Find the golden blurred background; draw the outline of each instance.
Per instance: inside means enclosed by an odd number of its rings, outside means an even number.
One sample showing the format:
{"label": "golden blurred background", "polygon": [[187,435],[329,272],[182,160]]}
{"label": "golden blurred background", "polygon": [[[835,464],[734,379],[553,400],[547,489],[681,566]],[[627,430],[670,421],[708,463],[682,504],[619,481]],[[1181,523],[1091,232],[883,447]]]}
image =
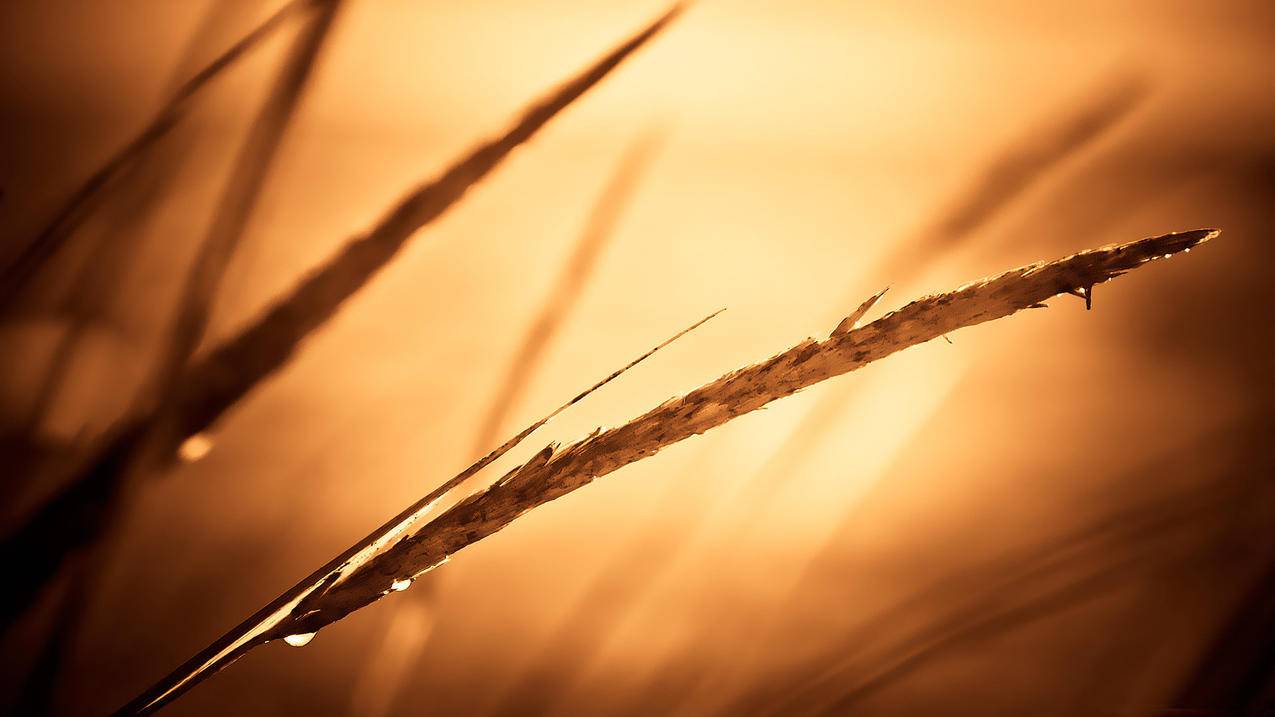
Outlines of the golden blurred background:
{"label": "golden blurred background", "polygon": [[[1259,0],[843,3],[818,0],[701,0],[564,112],[412,241],[272,376],[217,422],[183,464],[139,485],[96,550],[89,590],[55,578],[4,632],[3,705],[16,715],[36,705],[67,716],[107,714],[324,561],[522,427],[686,325],[723,305],[729,310],[577,405],[482,475],[490,481],[552,440],[569,442],[831,328],[864,298],[889,285],[879,312],[1023,263],[1169,231],[1220,226],[1221,240],[1100,288],[1090,312],[1075,298],[920,346],[677,445],[528,514],[399,593],[324,630],[305,649],[265,646],[172,704],[168,715],[1242,714],[1275,704],[1275,615],[1260,597],[1275,587],[1271,356],[1275,201],[1275,7]],[[196,357],[234,333],[417,185],[501,130],[531,102],[661,14],[661,2],[343,0],[336,9],[221,281]],[[294,16],[218,76],[19,291],[9,291],[0,326],[0,388],[7,536],[62,488],[59,477],[126,417],[154,379],[191,264],[235,181],[239,155],[307,23]],[[183,81],[284,4],[278,1],[22,0],[0,4],[0,261],[13,262],[82,181],[141,129]],[[62,639],[54,668],[40,656]]]}

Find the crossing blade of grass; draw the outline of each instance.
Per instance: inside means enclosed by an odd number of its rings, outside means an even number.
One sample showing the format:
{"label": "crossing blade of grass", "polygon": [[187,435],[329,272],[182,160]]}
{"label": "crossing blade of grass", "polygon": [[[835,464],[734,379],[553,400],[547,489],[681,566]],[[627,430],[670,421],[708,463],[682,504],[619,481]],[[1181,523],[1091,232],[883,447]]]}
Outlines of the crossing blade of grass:
{"label": "crossing blade of grass", "polygon": [[656,148],[659,137],[649,133],[635,142],[629,149],[597,200],[582,234],[551,292],[527,332],[509,364],[509,368],[487,413],[480,424],[474,453],[479,455],[493,443],[509,413],[516,405],[539,366],[544,353],[577,302],[637,185]]}
{"label": "crossing blade of grass", "polygon": [[249,650],[267,641],[268,632],[293,613],[322,598],[331,589],[375,559],[383,549],[398,540],[445,496],[456,489],[555,417],[678,339],[715,317],[719,310],[675,334],[572,398],[547,415],[533,423],[460,473],[445,482],[300,582],[173,672],[169,676],[120,710],[117,714],[148,714],[177,698],[186,691],[232,663]]}
{"label": "crossing blade of grass", "polygon": [[[415,577],[447,561],[456,552],[499,531],[527,511],[587,485],[595,479],[811,385],[857,369],[896,352],[963,328],[1008,316],[1079,287],[1093,287],[1157,259],[1185,251],[1219,235],[1217,230],[1194,230],[1093,249],[1050,262],[1039,262],[968,284],[950,292],[924,297],[860,328],[819,341],[808,340],[765,361],[738,370],[663,404],[619,427],[600,430],[563,449],[552,444],[484,490],[466,498],[351,571],[333,571],[346,560],[333,561],[169,675],[121,710],[122,714],[147,713],[190,686],[196,675],[206,675],[210,665],[224,666],[258,644],[283,637],[302,643],[323,627],[387,595]],[[359,543],[345,553],[355,555],[367,544]],[[251,636],[268,617],[272,624]]]}
{"label": "crossing blade of grass", "polygon": [[239,40],[183,84],[140,132],[112,155],[72,193],[41,232],[22,249],[0,272],[0,306],[6,306],[21,293],[46,261],[53,256],[100,201],[106,190],[139,158],[183,119],[194,98],[225,70],[278,29],[294,13],[306,9],[314,0],[292,0]]}
{"label": "crossing blade of grass", "polygon": [[[171,336],[161,350],[150,386],[138,396],[133,415],[158,415],[162,420],[138,421],[112,435],[110,443],[73,485],[44,507],[13,536],[5,537],[0,553],[12,567],[1,614],[6,623],[17,617],[44,583],[57,571],[68,555],[93,543],[106,532],[122,504],[129,483],[139,479],[174,440],[170,420],[165,420],[165,397],[177,395],[189,358],[202,338],[220,280],[238,243],[274,157],[339,7],[338,0],[322,0],[320,9],[296,41],[261,112],[255,120],[236,164],[210,231],[203,240],[178,305]],[[35,560],[30,545],[40,546]]]}
{"label": "crossing blade of grass", "polygon": [[179,435],[190,436],[207,428],[246,394],[286,364],[307,337],[324,325],[344,303],[395,257],[415,232],[436,220],[461,200],[468,191],[499,166],[512,151],[532,138],[537,132],[672,22],[682,9],[677,5],[525,112],[505,134],[480,145],[434,180],[426,183],[409,193],[364,235],[347,243],[344,248],[267,309],[253,324],[215,348],[184,377],[184,389],[178,397]]}
{"label": "crossing blade of grass", "polygon": [[[161,145],[140,157],[115,179],[115,191],[105,199],[102,211],[108,228],[103,237],[97,240],[86,258],[75,271],[75,278],[66,296],[60,299],[54,311],[67,322],[67,328],[58,338],[34,395],[35,399],[24,423],[27,434],[37,432],[57,401],[88,328],[103,318],[103,307],[112,303],[128,266],[137,259],[138,239],[144,235],[143,226],[158,205],[173,192],[180,169],[196,144],[198,129],[187,126],[175,129]],[[174,93],[183,86],[187,78],[199,71],[209,56],[227,44],[227,39],[239,36],[245,20],[259,16],[260,0],[231,4],[215,4],[209,8],[183,53],[170,84]]]}
{"label": "crossing blade of grass", "polygon": [[100,532],[98,514],[104,497],[117,494],[121,465],[132,464],[130,456],[141,438],[149,435],[144,463],[152,469],[172,456],[182,438],[199,433],[286,362],[308,335],[322,326],[342,304],[391,259],[416,230],[428,224],[461,199],[468,189],[496,168],[509,153],[606,76],[678,15],[679,4],[528,110],[507,133],[475,149],[436,180],[422,185],[402,200],[365,236],[350,242],[344,250],[272,306],[256,323],[214,349],[207,358],[181,372],[162,397],[163,408],[135,415],[108,435],[66,488],[37,511],[33,517],[0,544],[0,557],[12,558],[34,577],[20,580],[21,589],[7,590],[0,599],[0,616],[8,620],[22,607],[64,555]]}

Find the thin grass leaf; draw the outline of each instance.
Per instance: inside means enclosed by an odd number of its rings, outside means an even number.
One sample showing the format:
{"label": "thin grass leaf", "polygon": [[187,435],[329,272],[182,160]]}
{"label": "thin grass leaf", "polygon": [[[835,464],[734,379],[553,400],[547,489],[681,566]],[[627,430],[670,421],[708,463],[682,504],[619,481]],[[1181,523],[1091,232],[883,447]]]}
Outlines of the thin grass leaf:
{"label": "thin grass leaf", "polygon": [[859,322],[884,295],[888,290],[888,286],[865,300],[852,312],[843,319],[833,330],[830,334],[830,337],[838,336],[846,333],[858,327]]}
{"label": "thin grass leaf", "polygon": [[[223,666],[265,640],[284,638],[303,645],[316,631],[396,590],[400,583],[447,562],[452,554],[504,528],[525,512],[580,488],[613,471],[811,385],[854,370],[906,348],[963,328],[1002,318],[1080,286],[1091,288],[1146,263],[1190,249],[1219,235],[1217,230],[1194,230],[1090,250],[1050,262],[1039,262],[971,283],[950,292],[922,298],[860,328],[822,341],[808,340],[761,363],[732,372],[681,397],[674,398],[620,427],[598,431],[563,449],[552,444],[484,490],[465,499],[353,570],[332,580],[332,567],[316,572],[311,578],[321,582],[291,599],[292,590],[270,604],[279,609],[262,611],[277,618],[268,629],[248,639],[238,627],[122,709],[123,714],[146,713],[189,686],[191,679],[213,661]],[[325,590],[317,599],[306,599],[309,592]],[[361,542],[346,552],[352,554],[363,548]]]}
{"label": "thin grass leaf", "polygon": [[171,99],[155,114],[143,130],[117,151],[78,187],[58,210],[47,226],[12,260],[0,272],[0,307],[8,304],[23,291],[40,269],[58,250],[101,200],[106,190],[131,166],[157,142],[168,134],[184,117],[195,97],[226,69],[279,28],[291,15],[313,5],[313,0],[291,0],[178,88]]}
{"label": "thin grass leaf", "polygon": [[[329,590],[376,558],[384,548],[399,539],[443,498],[558,415],[670,344],[720,314],[719,310],[680,331],[572,398],[544,417],[533,423],[460,473],[448,480],[307,577],[176,670],[146,693],[121,709],[117,714],[148,714],[158,709],[233,662],[250,649],[267,641],[269,631],[298,611],[307,612],[308,606],[321,600]],[[404,580],[409,581],[437,565],[426,567]],[[401,590],[396,579],[385,592]]]}
{"label": "thin grass leaf", "polygon": [[521,398],[538,368],[545,351],[576,304],[615,228],[655,150],[660,137],[651,134],[640,138],[630,147],[596,201],[584,230],[545,302],[524,337],[509,366],[508,370],[487,413],[480,423],[474,453],[479,454],[494,442],[510,412]]}

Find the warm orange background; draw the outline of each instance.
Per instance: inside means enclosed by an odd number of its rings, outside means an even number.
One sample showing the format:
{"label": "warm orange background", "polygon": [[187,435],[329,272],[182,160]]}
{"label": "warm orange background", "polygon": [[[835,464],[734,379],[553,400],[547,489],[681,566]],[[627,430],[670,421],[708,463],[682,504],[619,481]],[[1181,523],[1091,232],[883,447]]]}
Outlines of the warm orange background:
{"label": "warm orange background", "polygon": [[[742,710],[856,654],[842,685],[887,665],[866,643],[896,640],[961,604],[980,610],[1031,591],[970,570],[993,559],[1028,567],[1060,539],[1129,506],[1268,463],[1262,428],[1271,411],[1271,229],[1275,158],[1274,12],[1266,2],[848,2],[704,0],[549,127],[408,248],[276,377],[218,425],[208,457],[148,486],[130,514],[63,691],[67,714],[98,714],[121,703],[340,549],[472,460],[476,427],[603,185],[630,143],[655,127],[664,137],[587,286],[504,429],[509,434],[692,321],[723,305],[730,310],[557,420],[491,473],[493,477],[551,440],[572,440],[831,327],[863,298],[890,283],[883,307],[1039,258],[1170,231],[1217,225],[1222,240],[1100,288],[1092,313],[1077,299],[953,335],[813,389],[644,461],[539,510],[456,557],[429,580],[326,629],[303,651],[269,645],[175,703],[170,714],[490,714],[534,667],[548,714],[702,714]],[[343,11],[219,298],[209,341],[225,337],[395,200],[662,9],[660,2],[352,0]],[[854,705],[871,714],[1143,713],[1171,698],[1272,546],[1256,511],[1119,540],[1092,560],[1140,549],[1115,579],[1033,619],[942,645]],[[160,154],[176,168],[173,182],[142,213],[108,202],[20,313],[0,327],[0,407],[8,426],[28,415],[50,347],[72,319],[89,327],[72,370],[35,430],[54,446],[90,440],[118,415],[164,332],[177,287],[291,29],[221,79]],[[7,252],[35,233],[63,195],[148,118],[174,84],[278,4],[244,0],[223,11],[221,33],[191,46],[209,2],[59,0],[0,4],[1,235]],[[923,230],[982,176],[989,161],[1122,76],[1145,80],[1147,96],[1107,133],[1056,167],[951,255],[912,278],[873,273],[891,247]],[[772,458],[826,393],[840,398],[818,440]],[[6,694],[22,680],[21,634],[6,641]],[[104,240],[110,247],[85,273],[77,262]]]}

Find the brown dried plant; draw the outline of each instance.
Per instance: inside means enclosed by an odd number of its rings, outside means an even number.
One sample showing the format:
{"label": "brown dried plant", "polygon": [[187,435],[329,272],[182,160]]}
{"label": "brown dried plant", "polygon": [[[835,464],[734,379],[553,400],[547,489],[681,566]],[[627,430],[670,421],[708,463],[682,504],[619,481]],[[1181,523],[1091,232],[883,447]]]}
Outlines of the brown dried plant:
{"label": "brown dried plant", "polygon": [[824,340],[807,340],[765,361],[738,370],[661,405],[619,427],[597,431],[564,449],[552,444],[481,491],[466,498],[421,527],[378,551],[378,537],[397,531],[405,517],[401,514],[344,554],[368,556],[361,564],[337,559],[305,579],[121,709],[120,714],[149,714],[254,648],[277,638],[303,645],[321,628],[410,584],[411,580],[447,561],[452,554],[504,528],[525,512],[587,485],[595,479],[811,385],[857,369],[896,352],[964,328],[1011,315],[1023,309],[1045,307],[1044,301],[1061,294],[1081,295],[1089,306],[1094,287],[1150,262],[1186,251],[1217,236],[1219,231],[1205,229],[1164,235],[1090,250],[1050,262],[1039,262],[967,284],[950,292],[924,297],[859,328],[835,332]]}

